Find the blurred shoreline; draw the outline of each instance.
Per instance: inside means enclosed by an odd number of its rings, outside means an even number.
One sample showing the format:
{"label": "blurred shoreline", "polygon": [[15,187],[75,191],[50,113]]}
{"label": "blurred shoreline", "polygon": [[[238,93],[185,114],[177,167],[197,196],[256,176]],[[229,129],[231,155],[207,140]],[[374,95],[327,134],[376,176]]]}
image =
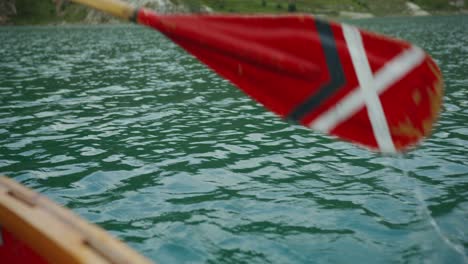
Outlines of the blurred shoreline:
{"label": "blurred shoreline", "polygon": [[[365,19],[376,17],[400,17],[468,14],[464,0],[449,0],[445,1],[439,0],[419,1],[392,0],[340,0],[336,1],[314,0],[252,0],[248,1],[234,0],[221,0],[217,1],[199,0],[124,0],[136,6],[143,6],[164,13],[263,13],[282,14],[301,13],[332,20]],[[76,24],[106,24],[125,23],[102,13],[71,3],[65,0],[2,0],[0,4],[0,25],[53,25]],[[417,5],[418,1],[424,3],[424,5]]]}

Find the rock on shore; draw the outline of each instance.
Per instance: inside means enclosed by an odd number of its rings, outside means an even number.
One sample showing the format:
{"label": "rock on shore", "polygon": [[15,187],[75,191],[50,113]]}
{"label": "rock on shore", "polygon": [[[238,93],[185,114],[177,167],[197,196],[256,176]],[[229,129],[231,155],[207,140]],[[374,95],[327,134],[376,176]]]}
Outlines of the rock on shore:
{"label": "rock on shore", "polygon": [[0,3],[0,25],[8,22],[10,16],[13,16],[17,14],[16,6],[15,4],[15,0],[1,0]]}
{"label": "rock on shore", "polygon": [[410,2],[406,2],[406,5],[410,12],[413,16],[426,16],[430,15],[430,13],[422,9],[421,7],[414,3]]}

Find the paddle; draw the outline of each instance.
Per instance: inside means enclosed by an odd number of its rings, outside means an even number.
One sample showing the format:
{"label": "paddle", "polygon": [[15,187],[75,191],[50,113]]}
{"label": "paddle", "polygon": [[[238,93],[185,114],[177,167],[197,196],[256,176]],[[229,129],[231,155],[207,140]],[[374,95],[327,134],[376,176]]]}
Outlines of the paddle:
{"label": "paddle", "polygon": [[159,14],[144,8],[138,9],[117,0],[71,0],[109,13],[121,18],[154,28],[166,36],[263,105],[283,118],[377,151],[392,153],[408,149],[430,133],[441,107],[443,92],[443,84],[440,70],[431,58],[419,48],[403,41],[364,31],[348,25],[323,21],[308,15],[293,15],[281,16],[253,15]]}

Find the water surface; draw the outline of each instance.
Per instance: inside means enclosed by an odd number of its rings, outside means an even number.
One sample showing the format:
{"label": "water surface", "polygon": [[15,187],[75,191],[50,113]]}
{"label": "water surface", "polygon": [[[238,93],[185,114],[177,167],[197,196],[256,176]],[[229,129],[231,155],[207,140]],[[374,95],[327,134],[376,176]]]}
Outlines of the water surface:
{"label": "water surface", "polygon": [[412,41],[429,52],[441,66],[446,82],[445,109],[432,137],[417,149],[402,157],[385,157],[284,122],[268,112],[157,33],[135,26],[0,27],[0,171],[33,188],[114,234],[148,257],[160,263],[351,263],[466,263],[468,251],[468,124],[468,16],[448,17],[371,19],[353,22],[363,27]]}

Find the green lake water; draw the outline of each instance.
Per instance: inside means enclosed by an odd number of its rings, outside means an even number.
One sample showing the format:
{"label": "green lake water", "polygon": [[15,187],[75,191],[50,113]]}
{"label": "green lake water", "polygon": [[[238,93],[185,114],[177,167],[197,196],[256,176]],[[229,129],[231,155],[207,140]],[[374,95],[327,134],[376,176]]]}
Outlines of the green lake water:
{"label": "green lake water", "polygon": [[468,263],[468,16],[451,17],[390,18],[353,21],[359,26],[408,40],[422,47],[433,56],[443,71],[446,87],[444,111],[433,135],[418,148],[403,156],[382,156],[309,130],[281,121],[156,32],[136,26],[118,25],[94,26],[0,27],[0,173],[8,175],[54,200],[109,231],[149,258],[160,263]]}

